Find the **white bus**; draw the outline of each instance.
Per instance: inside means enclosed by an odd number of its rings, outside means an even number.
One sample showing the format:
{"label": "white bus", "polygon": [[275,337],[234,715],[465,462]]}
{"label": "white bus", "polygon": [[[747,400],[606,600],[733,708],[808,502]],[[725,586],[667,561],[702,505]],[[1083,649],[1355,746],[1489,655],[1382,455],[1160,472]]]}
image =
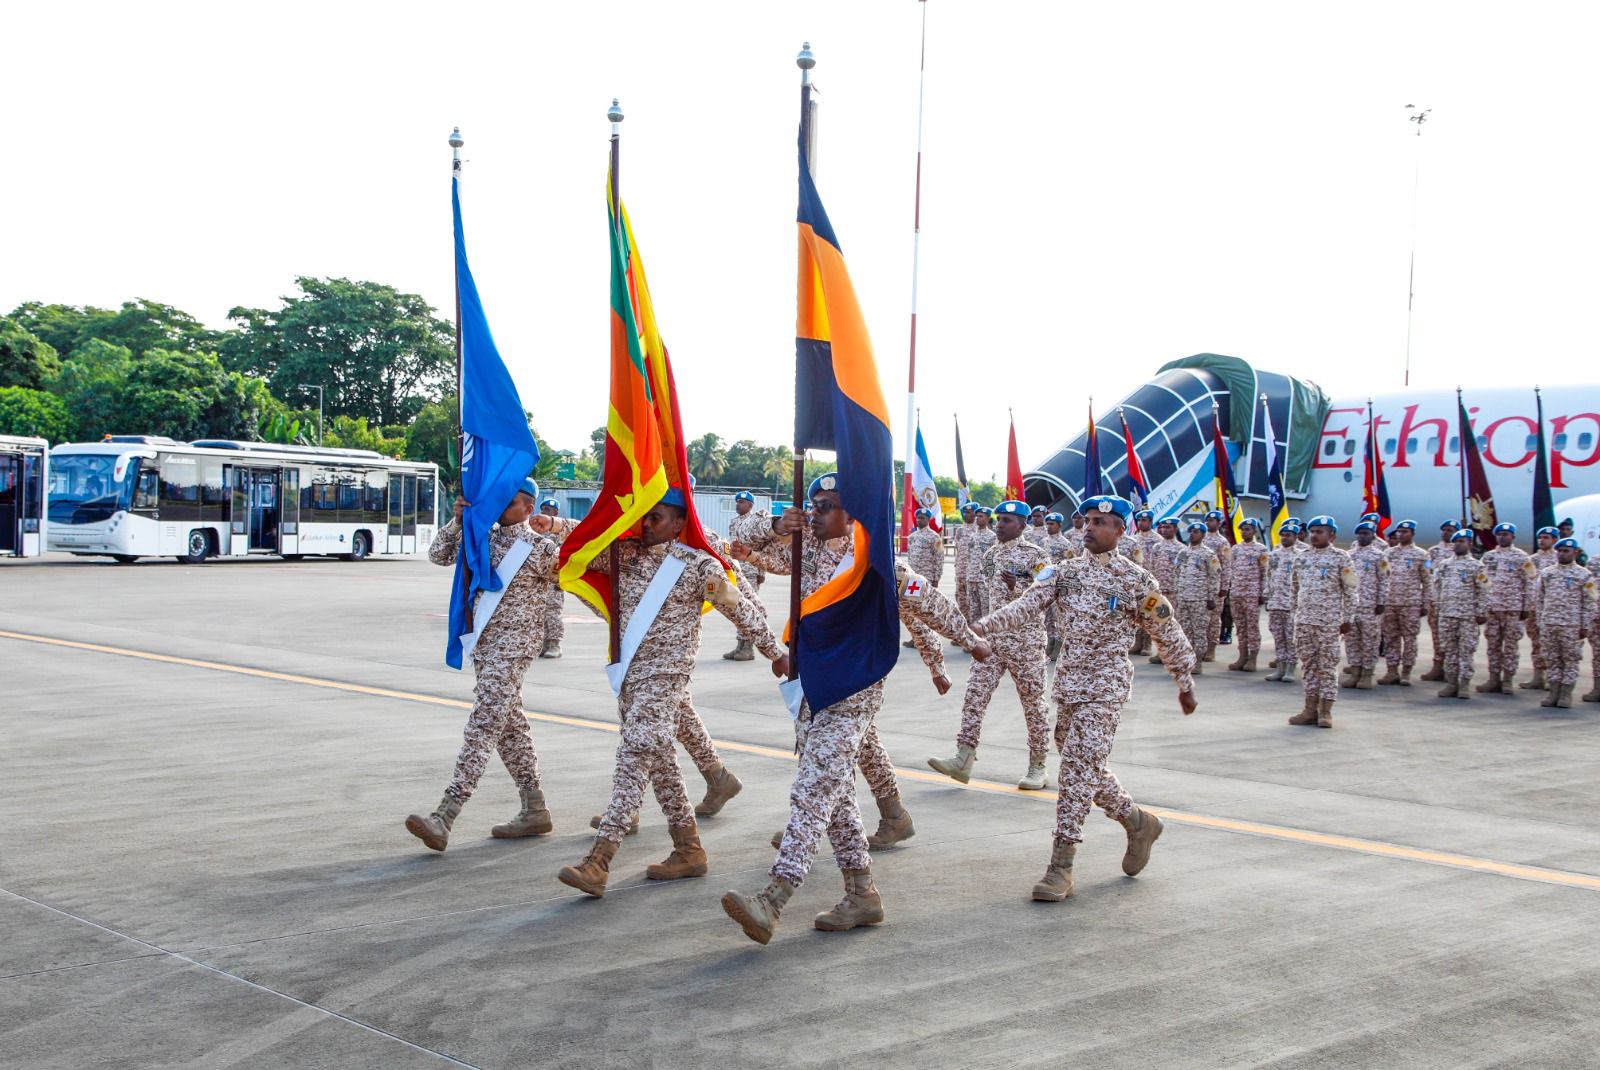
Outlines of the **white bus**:
{"label": "white bus", "polygon": [[437,529],[438,473],[434,464],[389,459],[371,451],[213,440],[184,443],[156,436],[111,436],[105,442],[61,445],[51,452],[48,549],[80,555],[109,556],[124,563],[151,556],[172,556],[192,565],[213,557],[335,555],[358,561],[373,555],[410,555],[426,550]]}
{"label": "white bus", "polygon": [[40,555],[45,547],[48,522],[45,512],[45,489],[48,480],[49,446],[45,439],[7,436],[0,436],[0,556],[29,557]]}

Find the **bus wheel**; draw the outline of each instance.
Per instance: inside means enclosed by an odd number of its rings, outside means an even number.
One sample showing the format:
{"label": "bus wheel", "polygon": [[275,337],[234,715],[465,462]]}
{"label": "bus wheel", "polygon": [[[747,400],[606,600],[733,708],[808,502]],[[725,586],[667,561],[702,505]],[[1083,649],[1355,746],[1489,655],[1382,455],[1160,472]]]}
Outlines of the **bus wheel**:
{"label": "bus wheel", "polygon": [[300,554],[282,554],[281,559],[286,562],[295,563],[303,560],[304,555]]}
{"label": "bus wheel", "polygon": [[137,559],[137,555],[115,554],[111,555],[117,564],[122,565],[126,565],[133,564]]}
{"label": "bus wheel", "polygon": [[366,532],[358,531],[353,536],[351,542],[351,552],[345,556],[346,560],[357,561],[365,560],[370,552],[370,538]]}
{"label": "bus wheel", "polygon": [[210,543],[205,530],[196,529],[189,532],[187,540],[188,554],[180,555],[178,559],[181,563],[190,564],[198,564],[204,562],[210,555]]}

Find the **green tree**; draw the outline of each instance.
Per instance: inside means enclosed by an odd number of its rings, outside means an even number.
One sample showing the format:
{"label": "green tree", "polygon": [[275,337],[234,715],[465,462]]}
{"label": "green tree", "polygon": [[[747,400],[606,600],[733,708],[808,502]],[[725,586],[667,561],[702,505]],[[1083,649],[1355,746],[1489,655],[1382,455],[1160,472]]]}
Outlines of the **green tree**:
{"label": "green tree", "polygon": [[54,348],[11,318],[0,317],[0,387],[22,387],[37,391],[47,389],[60,374],[61,363]]}
{"label": "green tree", "polygon": [[300,383],[323,386],[326,416],[364,417],[378,425],[411,423],[425,405],[443,397],[454,377],[453,325],[435,316],[435,310],[420,297],[374,282],[298,277],[296,283],[302,293],[285,297],[279,310],[236,307],[228,314],[241,328],[222,342],[221,351],[226,368],[267,379],[277,397],[289,397]]}
{"label": "green tree", "polygon": [[12,313],[27,329],[49,343],[64,357],[94,338],[125,347],[136,355],[157,349],[189,353],[215,351],[226,333],[209,329],[188,313],[166,304],[141,298],[124,302],[119,310],[113,311],[92,307],[28,302],[21,305]]}
{"label": "green tree", "polygon": [[65,403],[55,395],[42,391],[20,386],[0,386],[0,434],[45,438],[53,443],[65,441],[71,433],[73,423]]}
{"label": "green tree", "polygon": [[687,458],[691,472],[698,481],[711,483],[721,478],[727,468],[728,454],[718,434],[708,432],[688,444],[686,451]]}
{"label": "green tree", "polygon": [[605,443],[608,436],[607,429],[603,426],[591,431],[590,444],[588,450],[589,456],[599,465],[603,464],[605,453]]}
{"label": "green tree", "polygon": [[93,339],[77,348],[65,363],[53,390],[65,403],[73,421],[71,437],[79,441],[95,440],[105,434],[120,431],[122,397],[134,357],[127,348],[97,339]]}
{"label": "green tree", "polygon": [[404,456],[407,444],[405,436],[389,437],[383,433],[383,429],[371,427],[365,418],[353,418],[341,415],[333,418],[325,427],[323,445],[330,448],[344,448],[370,450],[387,457]]}
{"label": "green tree", "polygon": [[410,424],[405,437],[404,455],[407,459],[430,462],[438,465],[442,481],[451,496],[460,493],[457,431],[455,426],[457,402],[452,394],[441,401],[425,403]]}
{"label": "green tree", "polygon": [[762,468],[763,484],[770,480],[774,487],[774,492],[781,495],[785,490],[792,490],[793,472],[793,451],[785,447],[778,447],[770,449]]}
{"label": "green tree", "polygon": [[110,311],[89,306],[76,306],[25,301],[10,313],[10,318],[49,345],[64,359],[83,341],[94,335],[84,333],[89,320],[113,316]]}

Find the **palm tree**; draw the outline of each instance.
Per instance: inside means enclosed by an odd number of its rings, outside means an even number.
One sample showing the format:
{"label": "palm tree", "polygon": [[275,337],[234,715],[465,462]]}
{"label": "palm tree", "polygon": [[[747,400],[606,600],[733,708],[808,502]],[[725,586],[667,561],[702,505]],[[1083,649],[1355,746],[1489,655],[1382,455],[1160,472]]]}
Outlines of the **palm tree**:
{"label": "palm tree", "polygon": [[703,481],[714,481],[723,475],[727,467],[727,452],[719,436],[714,433],[708,433],[690,442],[686,451],[690,469],[697,479]]}
{"label": "palm tree", "polygon": [[774,447],[764,463],[762,471],[763,477],[774,481],[775,491],[791,482],[793,478],[793,459],[789,449],[782,447]]}

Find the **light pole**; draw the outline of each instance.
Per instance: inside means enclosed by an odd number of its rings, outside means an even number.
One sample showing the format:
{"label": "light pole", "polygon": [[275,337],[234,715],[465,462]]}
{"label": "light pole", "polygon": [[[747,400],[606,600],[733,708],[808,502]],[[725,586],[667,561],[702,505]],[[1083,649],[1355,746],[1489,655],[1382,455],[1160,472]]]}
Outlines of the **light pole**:
{"label": "light pole", "polygon": [[[1408,275],[1407,333],[1404,372],[1404,385],[1409,387],[1409,372],[1411,355],[1414,290],[1418,195],[1420,180],[1421,145],[1419,140],[1416,144],[1413,195],[1411,217],[1411,241]],[[1415,134],[1419,139],[1431,113],[1431,108],[1418,109],[1416,105],[1409,104],[1404,107],[1409,113],[1408,122],[1415,124]]]}
{"label": "light pole", "polygon": [[317,444],[320,449],[323,443],[323,405],[324,387],[320,385],[304,384],[296,384],[300,389],[315,390],[318,394],[318,435]]}

